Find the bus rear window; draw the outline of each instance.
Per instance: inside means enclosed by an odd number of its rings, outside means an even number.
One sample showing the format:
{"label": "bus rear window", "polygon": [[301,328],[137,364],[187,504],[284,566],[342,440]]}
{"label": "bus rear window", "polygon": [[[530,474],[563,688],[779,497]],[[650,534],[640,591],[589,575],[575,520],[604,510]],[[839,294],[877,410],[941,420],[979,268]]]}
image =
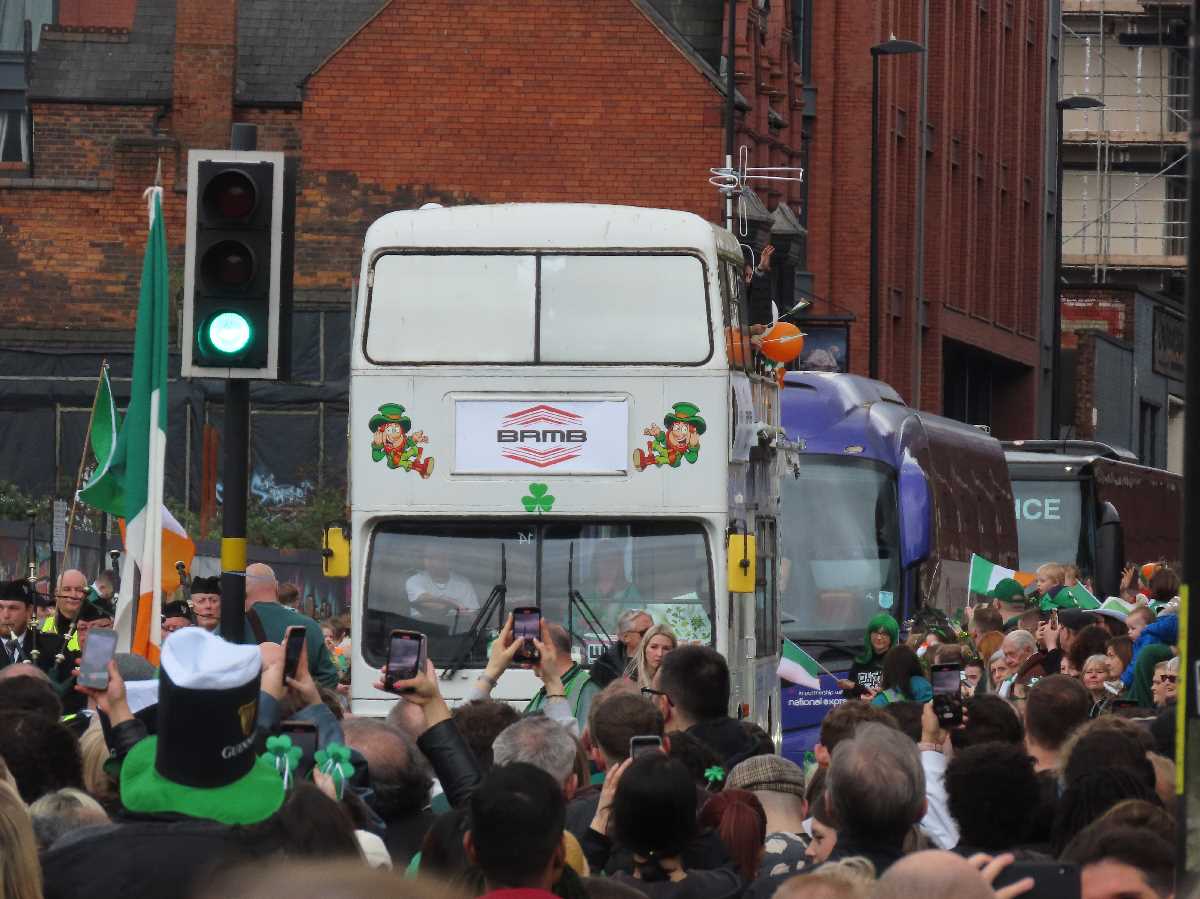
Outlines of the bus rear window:
{"label": "bus rear window", "polygon": [[711,353],[703,268],[698,258],[687,256],[559,256],[543,256],[541,272],[540,327],[540,361],[547,363],[572,362],[618,363],[624,362],[702,363]]}
{"label": "bus rear window", "polygon": [[697,256],[679,253],[427,254],[391,253],[375,260],[363,349],[374,364],[483,363],[516,364],[702,364],[712,355],[712,341],[704,265]]}
{"label": "bus rear window", "polygon": [[364,349],[369,359],[379,363],[467,363],[474,362],[531,363],[534,359],[535,258],[527,255],[438,255],[390,254],[376,260]]}

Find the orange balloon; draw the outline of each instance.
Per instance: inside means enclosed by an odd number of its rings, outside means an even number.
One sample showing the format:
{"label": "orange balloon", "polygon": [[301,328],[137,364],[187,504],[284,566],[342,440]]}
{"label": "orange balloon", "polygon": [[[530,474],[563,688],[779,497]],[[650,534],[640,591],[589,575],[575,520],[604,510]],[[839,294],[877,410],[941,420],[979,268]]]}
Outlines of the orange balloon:
{"label": "orange balloon", "polygon": [[1141,571],[1142,580],[1148,583],[1149,581],[1157,571],[1159,567],[1157,563],[1147,563],[1142,566]]}
{"label": "orange balloon", "polygon": [[785,322],[776,322],[764,336],[761,347],[762,354],[775,362],[786,363],[798,358],[803,349],[804,343],[804,335],[795,325]]}

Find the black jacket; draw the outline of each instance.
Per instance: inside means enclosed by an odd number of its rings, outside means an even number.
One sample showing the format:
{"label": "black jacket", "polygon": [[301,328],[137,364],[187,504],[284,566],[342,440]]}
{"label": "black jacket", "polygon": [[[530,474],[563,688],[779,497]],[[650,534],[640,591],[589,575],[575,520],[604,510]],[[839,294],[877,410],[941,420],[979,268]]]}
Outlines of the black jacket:
{"label": "black jacket", "polygon": [[245,829],[176,816],[146,816],[116,824],[86,828],[64,836],[42,858],[45,899],[77,899],[81,897],[119,897],[123,899],[172,899],[193,894],[194,890],[228,868],[262,857],[267,848],[245,838]]}
{"label": "black jacket", "polygon": [[470,748],[460,734],[452,720],[448,719],[425,731],[417,740],[418,747],[430,761],[450,805],[455,808],[462,806],[470,797],[482,779],[481,770]]}
{"label": "black jacket", "polygon": [[[593,873],[603,872],[610,875],[618,871],[633,872],[633,855],[627,849],[615,845],[609,837],[589,827],[580,840],[581,847]],[[684,850],[681,857],[686,870],[709,870],[732,865],[728,851],[716,832],[709,829],[698,833]]]}
{"label": "black jacket", "polygon": [[[56,634],[44,633],[33,627],[28,627],[20,639],[20,664],[28,663],[37,665],[42,671],[49,673],[55,665],[55,657],[62,645],[62,638]],[[0,646],[0,670],[12,663],[5,646]],[[32,658],[36,649],[38,655],[37,660]]]}
{"label": "black jacket", "polygon": [[618,639],[596,659],[589,671],[591,682],[595,684],[602,689],[612,682],[622,677],[629,660],[625,644]]}
{"label": "black jacket", "polygon": [[725,717],[697,724],[689,728],[686,732],[709,746],[721,756],[727,773],[738,763],[755,754],[756,743],[736,719]]}

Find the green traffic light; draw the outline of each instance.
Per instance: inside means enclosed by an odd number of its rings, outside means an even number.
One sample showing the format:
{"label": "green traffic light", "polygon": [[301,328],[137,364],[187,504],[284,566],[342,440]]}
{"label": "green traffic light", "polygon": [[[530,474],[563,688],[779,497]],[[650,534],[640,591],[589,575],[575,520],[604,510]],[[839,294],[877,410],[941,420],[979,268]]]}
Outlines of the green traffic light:
{"label": "green traffic light", "polygon": [[233,355],[244,351],[252,339],[253,331],[249,322],[243,315],[235,312],[225,311],[213,317],[206,326],[208,343],[217,351],[225,355]]}

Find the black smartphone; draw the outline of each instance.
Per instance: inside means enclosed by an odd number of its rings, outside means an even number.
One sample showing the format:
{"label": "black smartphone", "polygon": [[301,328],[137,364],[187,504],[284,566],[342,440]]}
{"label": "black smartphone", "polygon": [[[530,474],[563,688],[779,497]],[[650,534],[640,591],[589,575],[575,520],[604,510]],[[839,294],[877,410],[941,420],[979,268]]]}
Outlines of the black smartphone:
{"label": "black smartphone", "polygon": [[962,724],[962,664],[934,664],[931,669],[934,710],[943,728],[957,727]]}
{"label": "black smartphone", "polygon": [[1079,866],[1054,861],[1036,862],[1015,861],[1000,871],[992,884],[993,889],[997,891],[1027,877],[1033,877],[1034,885],[1030,891],[1021,894],[1022,899],[1081,899],[1081,879]]}
{"label": "black smartphone", "polygon": [[514,624],[513,629],[513,639],[523,644],[514,657],[514,661],[525,664],[533,665],[540,661],[540,654],[533,642],[534,638],[540,640],[541,632],[541,610],[537,607],[519,607],[513,609]]}
{"label": "black smartphone", "polygon": [[385,675],[385,688],[393,691],[395,682],[413,679],[425,668],[426,654],[426,636],[418,632],[398,629],[391,631]]}
{"label": "black smartphone", "polygon": [[651,735],[632,736],[630,740],[629,758],[636,759],[644,754],[652,752],[661,752],[663,748],[662,740],[661,736]]}
{"label": "black smartphone", "polygon": [[89,630],[80,662],[80,673],[77,681],[79,685],[94,689],[103,690],[107,688],[109,679],[107,668],[109,662],[115,654],[117,634],[113,629],[94,629]]}
{"label": "black smartphone", "polygon": [[297,672],[301,656],[307,637],[306,629],[301,626],[292,626],[286,629],[283,643],[285,653],[284,672],[285,678],[294,678]]}
{"label": "black smartphone", "polygon": [[287,735],[291,740],[293,745],[301,747],[303,754],[302,759],[312,759],[317,749],[318,733],[315,722],[296,720],[288,720],[282,722],[280,726],[282,734]]}

